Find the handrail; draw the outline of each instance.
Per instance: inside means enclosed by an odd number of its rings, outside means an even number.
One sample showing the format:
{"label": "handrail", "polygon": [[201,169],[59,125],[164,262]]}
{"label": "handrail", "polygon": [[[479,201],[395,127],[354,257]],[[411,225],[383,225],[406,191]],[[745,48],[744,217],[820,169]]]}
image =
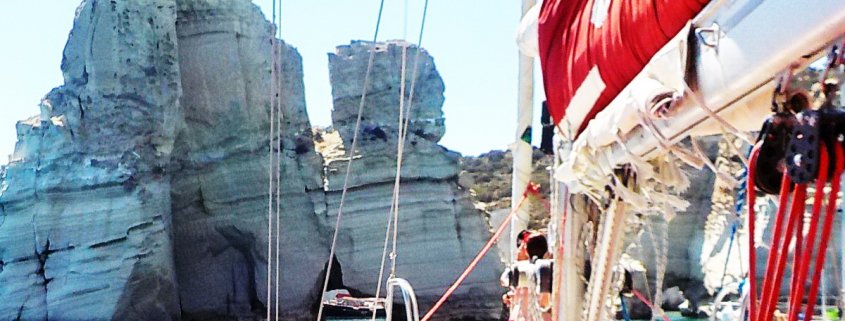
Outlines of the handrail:
{"label": "handrail", "polygon": [[719,291],[714,299],[713,306],[713,310],[710,316],[709,321],[717,321],[717,312],[721,309],[722,303],[725,297],[732,294],[739,294],[740,282],[735,282],[724,287]]}
{"label": "handrail", "polygon": [[406,320],[411,321],[419,321],[419,313],[418,306],[414,290],[408,281],[400,278],[391,277],[387,281],[387,292],[385,301],[386,321],[392,321],[393,298],[394,294],[394,288],[399,287],[402,292],[406,313]]}

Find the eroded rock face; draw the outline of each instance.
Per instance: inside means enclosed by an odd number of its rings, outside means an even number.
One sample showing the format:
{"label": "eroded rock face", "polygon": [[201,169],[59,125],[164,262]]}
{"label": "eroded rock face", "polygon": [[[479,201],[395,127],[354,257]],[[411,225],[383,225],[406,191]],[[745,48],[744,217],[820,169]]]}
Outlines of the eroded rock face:
{"label": "eroded rock face", "polygon": [[[65,85],[52,91],[43,102],[40,116],[18,123],[18,143],[11,164],[0,173],[0,290],[0,319],[92,320],[97,319],[221,319],[250,318],[263,315],[266,308],[267,199],[269,127],[271,43],[272,27],[250,1],[166,0],[120,1],[90,1],[81,4],[64,55]],[[307,318],[316,297],[317,274],[327,254],[327,246],[320,241],[312,198],[322,205],[322,161],[314,150],[304,102],[301,58],[294,48],[282,43],[276,48],[281,77],[280,98],[285,117],[282,123],[282,182],[284,287],[295,291],[281,291],[282,310],[287,319]],[[300,242],[312,242],[313,248],[302,247]]]}
{"label": "eroded rock face", "polygon": [[19,143],[0,183],[0,295],[0,319],[28,319],[74,320],[147,318],[163,320],[180,318],[172,251],[170,200],[170,176],[166,173],[177,128],[181,90],[177,52],[176,3],[172,0],[146,0],[142,1],[84,1],[80,7],[64,53],[62,68],[65,84],[49,93],[42,103],[42,115],[17,124]]}
{"label": "eroded rock face", "polygon": [[[185,126],[177,138],[172,167],[172,186],[175,257],[182,309],[186,317],[252,316],[261,315],[266,307],[268,177],[270,162],[268,150],[269,142],[272,46],[270,42],[273,28],[250,1],[213,1],[179,0],[178,28],[181,77],[184,94],[181,100]],[[281,42],[275,55],[280,63],[280,95],[284,118],[282,124],[282,188],[281,192],[283,263],[280,304],[286,319],[307,318],[311,306],[317,299],[316,285],[319,271],[328,255],[327,247],[320,238],[313,203],[306,192],[315,190],[322,191],[322,162],[314,150],[310,126],[305,108],[301,58],[294,48]]]}
{"label": "eroded rock face", "polygon": [[[301,57],[293,47],[271,41],[273,28],[249,0],[171,0],[89,1],[82,2],[66,47],[62,67],[66,83],[48,94],[41,105],[41,115],[18,123],[18,144],[9,166],[0,168],[0,298],[0,319],[102,320],[261,319],[267,308],[267,226],[269,173],[278,165],[281,175],[281,318],[285,320],[313,320],[342,183],[340,171],[347,164],[341,152],[328,153],[326,164],[316,151],[305,107]],[[486,226],[457,183],[458,155],[437,145],[444,132],[441,108],[444,87],[429,55],[422,51],[404,168],[402,192],[398,273],[415,284],[422,308],[427,308],[459,274],[489,236]],[[393,43],[379,48],[362,138],[355,165],[338,254],[347,286],[373,293],[395,170],[400,45]],[[334,122],[348,144],[368,52],[365,42],[342,47],[330,58],[335,99]],[[498,318],[500,289],[496,283],[500,266],[493,255],[481,264],[438,317]],[[282,160],[272,166],[269,155],[272,56],[278,58],[279,100],[284,117],[274,125],[280,132]],[[407,56],[414,57],[418,48],[410,46]]]}
{"label": "eroded rock face", "polygon": [[[397,275],[407,279],[415,288],[422,310],[426,310],[449,286],[490,236],[482,217],[468,199],[468,193],[457,185],[458,155],[436,144],[444,133],[442,110],[444,85],[429,54],[422,49],[413,100],[412,120],[406,142],[401,176],[399,238],[397,254]],[[344,284],[365,293],[375,293],[396,168],[402,46],[400,42],[378,43],[359,136],[359,142],[352,168],[337,253],[344,272]],[[329,55],[332,90],[334,100],[333,123],[342,138],[345,150],[349,150],[371,46],[369,42],[354,42],[338,47],[335,53]],[[496,300],[502,291],[497,282],[501,267],[495,255],[488,255],[436,317],[441,320],[465,317],[484,319],[498,318],[502,304]],[[327,212],[320,215],[332,229],[337,213],[348,159],[336,154],[326,153],[326,184]],[[410,95],[412,68],[418,50],[416,46],[408,44],[407,86],[406,97]]]}

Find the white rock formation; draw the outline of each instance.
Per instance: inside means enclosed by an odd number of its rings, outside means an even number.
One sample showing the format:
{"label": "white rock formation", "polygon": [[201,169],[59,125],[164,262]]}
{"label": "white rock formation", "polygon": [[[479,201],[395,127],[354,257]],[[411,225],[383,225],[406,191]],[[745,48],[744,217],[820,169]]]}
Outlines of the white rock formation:
{"label": "white rock formation", "polygon": [[[431,306],[434,302],[456,278],[490,236],[482,217],[468,198],[468,193],[457,185],[458,155],[436,144],[445,132],[442,108],[444,85],[429,54],[422,49],[413,102],[412,119],[404,153],[401,191],[397,275],[408,279],[415,288],[423,311]],[[396,169],[402,42],[378,43],[359,138],[359,143],[353,165],[338,245],[338,257],[343,268],[345,285],[372,294],[375,290]],[[333,122],[342,137],[345,150],[349,150],[371,46],[370,42],[353,42],[337,48],[336,52],[329,55],[332,90],[334,101]],[[502,268],[495,253],[486,257],[471,276],[437,316],[438,321],[453,317],[497,318],[502,306],[498,299],[503,290],[496,283]],[[333,229],[348,159],[324,154],[326,158],[327,211],[321,215],[329,229]],[[410,94],[412,67],[418,48],[408,43],[407,87],[406,96]]]}
{"label": "white rock formation", "polygon": [[[259,9],[246,0],[218,1],[188,0],[88,1],[81,4],[63,56],[64,85],[52,91],[42,103],[41,115],[18,124],[19,141],[10,165],[0,173],[0,293],[0,318],[75,320],[114,319],[248,318],[265,313],[266,278],[268,139],[272,26],[262,17]],[[307,318],[317,297],[316,282],[327,248],[321,241],[309,191],[322,191],[322,163],[313,148],[304,102],[301,59],[295,49],[282,43],[278,50],[282,79],[280,95],[284,110],[283,210],[285,271],[282,284],[296,291],[283,291],[282,308],[288,319]],[[310,242],[314,247],[301,247],[302,242]]]}
{"label": "white rock formation", "polygon": [[[325,167],[315,148],[305,107],[301,58],[295,49],[281,42],[275,49],[271,44],[273,28],[249,0],[151,0],[121,1],[83,0],[64,52],[62,67],[66,84],[51,91],[41,103],[40,115],[18,123],[18,143],[9,165],[0,169],[0,298],[0,319],[43,320],[180,320],[259,320],[266,310],[267,214],[269,158],[269,119],[272,49],[279,59],[280,97],[284,118],[281,122],[282,244],[281,317],[285,320],[311,320],[320,294],[320,271],[324,268],[338,195],[337,171],[345,161],[333,159]],[[490,234],[457,185],[457,155],[436,145],[444,130],[441,110],[443,84],[425,53],[413,126],[407,154],[402,218],[399,271],[416,285],[424,308],[446,288]],[[394,137],[361,144],[362,157],[348,205],[340,256],[349,285],[367,292],[374,288],[375,254],[380,252],[382,231],[373,221],[383,222],[390,199],[395,127],[385,127]],[[439,317],[470,315],[493,318],[498,311],[497,263],[492,259],[485,261]],[[360,59],[349,55],[362,49],[353,45],[332,58],[337,128],[348,132],[348,110],[342,100],[360,90]],[[370,99],[374,127],[396,112],[388,101],[395,90],[396,45],[389,46],[390,58],[380,53],[373,84],[385,92]],[[349,60],[347,65],[338,64],[339,57]]]}
{"label": "white rock formation", "polygon": [[65,49],[62,67],[65,85],[50,92],[43,102],[43,115],[17,124],[19,144],[0,182],[0,296],[0,319],[52,320],[135,319],[180,319],[173,255],[170,191],[170,177],[167,172],[178,121],[181,87],[177,52],[176,5],[173,0],[146,0],[142,1],[84,1],[80,7]]}
{"label": "white rock formation", "polygon": [[[219,0],[215,1],[179,0],[177,28],[183,94],[181,101],[184,126],[177,136],[171,170],[175,258],[182,312],[187,317],[234,316],[263,315],[266,297],[267,207],[269,158],[268,146],[272,48],[270,40],[274,28],[248,0]],[[305,104],[301,58],[295,49],[282,43],[276,53],[280,66],[280,94],[284,118],[282,125],[282,221],[283,266],[280,303],[285,319],[308,318],[312,305],[318,299],[317,277],[329,252],[319,232],[313,204],[307,192],[316,190],[322,195],[322,161],[314,150]]]}

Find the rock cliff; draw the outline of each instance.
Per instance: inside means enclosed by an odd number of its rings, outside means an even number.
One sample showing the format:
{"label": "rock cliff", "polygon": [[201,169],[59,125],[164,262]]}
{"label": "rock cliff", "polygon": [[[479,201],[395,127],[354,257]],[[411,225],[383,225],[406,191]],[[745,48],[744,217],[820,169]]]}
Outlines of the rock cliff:
{"label": "rock cliff", "polygon": [[41,103],[41,115],[19,123],[16,149],[0,183],[0,293],[0,319],[53,320],[129,319],[150,318],[165,320],[180,318],[173,253],[169,166],[178,125],[179,101],[182,93],[177,52],[176,3],[171,0],[147,0],[143,1],[84,1],[80,7],[66,46],[62,66],[65,85],[51,91]]}
{"label": "rock cliff", "polygon": [[[167,319],[248,318],[264,314],[266,281],[268,139],[272,27],[250,1],[151,0],[147,1],[89,1],[81,4],[65,50],[62,68],[66,84],[50,92],[41,104],[41,115],[18,124],[18,144],[8,168],[3,172],[0,193],[0,294],[9,299],[0,303],[0,318],[75,320],[110,319]],[[301,59],[295,49],[282,43],[277,48],[281,72],[281,104],[286,116],[283,126],[283,255],[286,259],[283,283],[297,291],[281,291],[285,315],[307,315],[316,298],[317,274],[328,251],[321,241],[313,248],[304,249],[291,240],[317,236],[318,224],[307,190],[322,190],[322,163],[313,148],[304,102]]]}
{"label": "rock cliff", "polygon": [[[345,285],[371,294],[375,290],[396,169],[402,45],[408,45],[408,62],[405,97],[409,96],[414,58],[421,49],[410,127],[403,157],[397,266],[397,276],[408,279],[415,288],[422,310],[427,309],[460,273],[490,235],[485,222],[468,197],[469,193],[458,185],[459,155],[436,144],[445,132],[442,110],[444,85],[428,52],[413,45],[400,42],[377,43],[374,64],[362,120],[359,144],[354,157],[338,247],[338,258],[343,268]],[[372,42],[353,42],[349,45],[340,46],[329,57],[334,107],[332,115],[334,127],[340,135],[344,150],[349,150]],[[455,295],[460,298],[445,305],[437,319],[458,318],[487,319],[497,318],[502,304],[496,300],[502,292],[497,282],[501,267],[495,255],[488,255]],[[339,202],[346,168],[349,160],[336,150],[325,149],[327,210],[323,215],[332,229]]]}
{"label": "rock cliff", "polygon": [[[273,26],[262,17],[259,9],[247,0],[155,0],[121,1],[85,0],[80,6],[64,52],[62,70],[65,82],[42,99],[40,115],[18,123],[18,143],[9,165],[0,169],[0,297],[0,319],[49,320],[209,320],[260,319],[266,309],[268,172],[272,56],[278,57],[280,103],[284,116],[281,129],[282,319],[310,320],[319,296],[320,274],[326,262],[341,183],[339,171],[347,161],[335,153],[325,163],[315,147],[305,106],[301,58],[296,49],[282,42],[272,46]],[[424,52],[405,162],[398,271],[415,285],[424,309],[443,292],[490,234],[457,183],[458,155],[437,145],[444,132],[441,108],[444,87],[429,55]],[[365,141],[356,152],[355,175],[347,205],[339,255],[347,285],[365,292],[374,292],[385,219],[390,202],[395,157],[398,66],[397,44],[389,43],[379,47],[366,118]],[[368,51],[364,43],[352,43],[330,57],[335,108],[334,123],[349,143],[350,123]],[[492,318],[499,312],[497,279],[500,267],[495,259],[487,259],[439,316]],[[372,139],[375,127],[386,132],[386,139]]]}
{"label": "rock cliff", "polygon": [[[182,88],[181,111],[182,127],[177,135],[170,169],[174,252],[182,311],[185,316],[202,318],[223,315],[246,316],[263,313],[266,298],[267,208],[269,160],[268,145],[272,49],[270,41],[273,28],[249,1],[212,0],[179,0],[178,4],[177,35]],[[281,162],[282,248],[283,272],[280,305],[286,319],[305,318],[318,295],[316,288],[318,273],[328,255],[327,247],[320,237],[313,203],[306,193],[312,190],[322,190],[322,163],[313,146],[310,125],[305,107],[301,58],[294,48],[282,43],[276,49],[280,80],[280,101],[283,113]]]}

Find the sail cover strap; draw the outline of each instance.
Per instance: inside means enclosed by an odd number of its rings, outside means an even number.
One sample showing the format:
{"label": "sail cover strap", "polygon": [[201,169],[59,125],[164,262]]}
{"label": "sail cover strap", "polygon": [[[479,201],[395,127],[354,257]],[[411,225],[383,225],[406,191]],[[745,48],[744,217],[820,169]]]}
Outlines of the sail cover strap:
{"label": "sail cover strap", "polygon": [[[709,1],[705,0],[641,0],[619,1],[585,0],[546,0],[543,4],[539,18],[539,51],[545,90],[551,116],[557,124],[569,113],[577,114],[579,119],[568,119],[575,127],[571,129],[579,134],[583,131],[590,119],[610,103],[643,68],[657,51],[672,39]],[[575,94],[593,69],[598,69],[605,86],[595,101],[569,106]]]}

